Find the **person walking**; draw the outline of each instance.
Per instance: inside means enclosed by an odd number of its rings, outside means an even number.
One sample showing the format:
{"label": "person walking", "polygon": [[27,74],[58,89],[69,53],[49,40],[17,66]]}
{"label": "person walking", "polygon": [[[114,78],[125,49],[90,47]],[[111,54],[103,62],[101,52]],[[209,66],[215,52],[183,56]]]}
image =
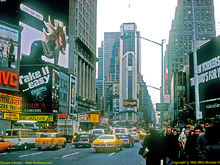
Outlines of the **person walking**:
{"label": "person walking", "polygon": [[170,165],[172,161],[177,161],[178,159],[179,143],[175,136],[172,133],[172,129],[169,125],[167,128],[167,132],[164,143],[164,148],[165,160],[164,164],[166,165]]}
{"label": "person walking", "polygon": [[149,135],[145,136],[143,144],[142,143],[143,148],[144,148],[148,147],[146,148],[150,151],[145,155],[146,159],[146,164],[149,165],[160,165],[160,161],[162,158],[162,140],[161,136],[160,136],[157,134],[155,129],[154,128],[150,128],[149,131]]}

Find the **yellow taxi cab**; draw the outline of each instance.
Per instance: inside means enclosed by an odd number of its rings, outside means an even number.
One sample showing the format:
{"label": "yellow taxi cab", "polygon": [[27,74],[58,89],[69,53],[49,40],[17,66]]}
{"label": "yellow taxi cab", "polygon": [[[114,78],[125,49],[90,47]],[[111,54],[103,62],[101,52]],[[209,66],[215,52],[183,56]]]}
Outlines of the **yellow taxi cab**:
{"label": "yellow taxi cab", "polygon": [[94,142],[93,140],[93,147],[95,150],[97,152],[102,149],[105,150],[109,150],[114,149],[112,150],[117,151],[119,147],[121,151],[123,148],[123,140],[116,137],[116,135],[108,134],[102,134],[104,135],[100,135]]}
{"label": "yellow taxi cab", "polygon": [[139,138],[142,138],[146,136],[146,131],[145,131],[141,129],[140,128],[137,132],[137,133],[139,136]]}
{"label": "yellow taxi cab", "polygon": [[0,151],[5,151],[3,150],[9,151],[10,151],[10,150],[12,147],[12,143],[10,142],[3,141],[5,140],[0,137]]}
{"label": "yellow taxi cab", "polygon": [[38,150],[41,150],[41,148],[52,148],[56,150],[59,146],[62,146],[64,149],[66,145],[66,138],[60,136],[60,134],[56,132],[52,132],[54,133],[42,133],[39,135],[41,136],[36,139],[36,143],[35,145]]}

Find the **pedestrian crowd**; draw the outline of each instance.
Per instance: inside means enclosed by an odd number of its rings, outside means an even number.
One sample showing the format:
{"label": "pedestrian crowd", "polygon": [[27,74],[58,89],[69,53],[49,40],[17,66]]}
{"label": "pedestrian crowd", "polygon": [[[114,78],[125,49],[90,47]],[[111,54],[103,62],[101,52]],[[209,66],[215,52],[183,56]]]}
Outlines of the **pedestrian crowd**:
{"label": "pedestrian crowd", "polygon": [[199,121],[199,125],[194,126],[190,125],[187,125],[183,128],[173,128],[169,126],[163,131],[158,131],[154,128],[149,128],[148,133],[142,141],[142,148],[146,149],[147,147],[147,152],[143,156],[146,160],[146,165],[160,165],[163,161],[163,165],[167,165],[176,164],[172,162],[187,162],[189,165],[189,162],[199,162],[210,161],[216,161],[220,160],[220,133],[218,132],[220,129],[219,123],[214,123],[210,120],[203,121]]}

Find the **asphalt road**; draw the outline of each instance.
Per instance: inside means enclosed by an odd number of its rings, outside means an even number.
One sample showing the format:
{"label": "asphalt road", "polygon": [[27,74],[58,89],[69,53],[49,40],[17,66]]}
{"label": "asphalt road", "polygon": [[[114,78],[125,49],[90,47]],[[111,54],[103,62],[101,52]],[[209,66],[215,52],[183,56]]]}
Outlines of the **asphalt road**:
{"label": "asphalt road", "polygon": [[43,149],[39,151],[35,148],[27,149],[29,150],[24,150],[12,149],[10,153],[4,152],[0,152],[0,165],[5,164],[41,164],[64,165],[92,165],[144,165],[145,161],[138,153],[140,146],[141,148],[140,142],[136,142],[134,147],[129,148],[125,148],[121,151],[115,151],[117,152],[109,151],[101,151],[97,153],[95,151],[92,147],[90,148],[76,148],[69,143],[67,144],[66,148],[60,148],[57,150],[47,149]]}

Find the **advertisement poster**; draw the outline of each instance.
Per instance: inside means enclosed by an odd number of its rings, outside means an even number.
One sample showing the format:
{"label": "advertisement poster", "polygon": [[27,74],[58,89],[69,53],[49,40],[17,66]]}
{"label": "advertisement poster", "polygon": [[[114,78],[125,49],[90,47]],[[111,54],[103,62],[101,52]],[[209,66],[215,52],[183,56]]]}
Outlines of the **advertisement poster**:
{"label": "advertisement poster", "polygon": [[[21,18],[19,24],[23,29],[21,33],[21,45],[22,63],[29,63],[40,64],[44,61],[68,68],[68,53],[69,47],[67,42],[68,40],[66,25],[62,21],[57,19],[53,14],[48,13],[48,15],[41,13],[37,10],[35,10],[31,7],[22,3],[20,6]],[[31,22],[26,19],[21,19],[25,17],[30,17],[30,18],[34,17],[35,23]]]}
{"label": "advertisement poster", "polygon": [[[53,113],[52,103],[58,101],[56,100],[60,98],[55,98],[53,97],[59,95],[57,92],[59,91],[54,88],[53,90],[51,87],[56,84],[56,69],[54,72],[54,67],[50,65],[35,65],[34,67],[30,65],[31,66],[21,66],[20,70],[21,72],[19,79],[20,89],[20,90],[23,94],[23,113]],[[53,73],[55,73],[55,77],[53,77]],[[54,80],[53,82],[51,81]]]}
{"label": "advertisement poster", "polygon": [[99,122],[99,115],[97,114],[90,114],[90,122]]}
{"label": "advertisement poster", "polygon": [[7,67],[15,69],[19,69],[16,67],[18,66],[17,62],[18,58],[18,41],[19,31],[15,29],[8,26],[6,26],[0,22],[0,66]]}

